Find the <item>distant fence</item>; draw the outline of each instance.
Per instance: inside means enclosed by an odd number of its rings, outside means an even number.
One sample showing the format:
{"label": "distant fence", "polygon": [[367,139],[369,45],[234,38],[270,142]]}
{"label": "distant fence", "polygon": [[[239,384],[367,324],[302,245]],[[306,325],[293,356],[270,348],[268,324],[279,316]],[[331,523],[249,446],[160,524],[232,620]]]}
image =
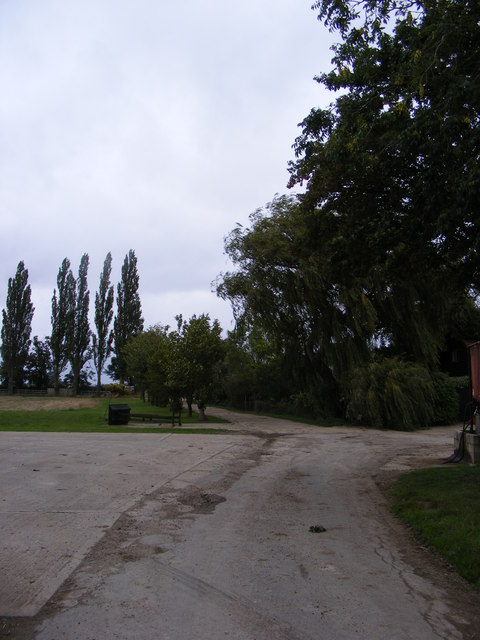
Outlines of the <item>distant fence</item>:
{"label": "distant fence", "polygon": [[[44,396],[48,395],[48,390],[21,389],[14,391],[14,395],[31,396]],[[0,389],[0,394],[3,395],[9,395],[7,389]]]}
{"label": "distant fence", "polygon": [[[16,389],[13,395],[21,396],[36,397],[55,396],[55,392],[53,388],[50,388],[46,390],[24,389]],[[76,396],[93,397],[97,395],[96,390],[80,390]],[[66,388],[61,388],[59,391],[59,397],[73,397],[72,389]],[[0,395],[4,396],[9,395],[7,389],[0,389]]]}

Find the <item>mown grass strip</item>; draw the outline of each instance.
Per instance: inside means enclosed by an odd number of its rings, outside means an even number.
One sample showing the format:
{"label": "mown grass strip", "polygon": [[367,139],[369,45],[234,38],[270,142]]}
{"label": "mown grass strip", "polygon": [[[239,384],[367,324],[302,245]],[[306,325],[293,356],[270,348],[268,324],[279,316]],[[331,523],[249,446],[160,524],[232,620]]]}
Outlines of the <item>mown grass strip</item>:
{"label": "mown grass strip", "polygon": [[[222,429],[210,425],[222,423],[220,419],[210,416],[208,420],[208,426],[198,422],[198,414],[194,414],[192,418],[182,415],[182,427],[172,427],[166,423],[159,427],[148,424],[136,427],[116,425],[108,425],[108,400],[100,399],[93,402],[93,406],[89,408],[75,408],[73,405],[69,408],[49,409],[47,401],[44,402],[45,407],[32,410],[18,409],[0,410],[0,431],[60,432],[111,433],[224,433]],[[128,404],[132,412],[151,413],[168,413],[168,409],[155,407],[135,398],[117,399],[111,403]],[[69,407],[67,401],[64,406]],[[41,401],[38,406],[42,405]]]}
{"label": "mown grass strip", "polygon": [[390,490],[392,501],[392,509],[413,531],[424,544],[434,549],[456,569],[458,573],[474,586],[480,587],[480,468],[463,465],[415,470],[398,478]]}

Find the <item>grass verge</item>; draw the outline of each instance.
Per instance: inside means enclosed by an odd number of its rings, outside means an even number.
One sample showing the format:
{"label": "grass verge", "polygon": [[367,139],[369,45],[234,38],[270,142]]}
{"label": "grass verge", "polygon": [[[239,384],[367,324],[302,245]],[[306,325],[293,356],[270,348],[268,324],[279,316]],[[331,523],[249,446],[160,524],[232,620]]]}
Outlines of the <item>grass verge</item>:
{"label": "grass verge", "polygon": [[[61,432],[110,433],[204,433],[208,434],[225,432],[220,428],[210,426],[224,421],[209,415],[207,427],[204,423],[198,423],[198,414],[194,414],[191,419],[182,414],[182,426],[172,428],[168,423],[157,427],[154,423],[139,427],[108,425],[108,399],[92,399],[87,407],[77,405],[74,399],[64,398],[52,409],[51,399],[38,398],[35,402],[34,409],[30,404],[28,409],[22,408],[21,401],[16,405],[0,411],[0,431]],[[165,414],[169,413],[168,409],[156,407],[142,402],[139,398],[129,397],[113,400],[111,404],[129,404],[132,413],[157,413]]]}
{"label": "grass verge", "polygon": [[437,552],[455,568],[459,574],[475,587],[480,588],[480,467],[472,467],[461,465],[416,470],[399,477],[390,490],[392,501],[392,509],[423,543]]}

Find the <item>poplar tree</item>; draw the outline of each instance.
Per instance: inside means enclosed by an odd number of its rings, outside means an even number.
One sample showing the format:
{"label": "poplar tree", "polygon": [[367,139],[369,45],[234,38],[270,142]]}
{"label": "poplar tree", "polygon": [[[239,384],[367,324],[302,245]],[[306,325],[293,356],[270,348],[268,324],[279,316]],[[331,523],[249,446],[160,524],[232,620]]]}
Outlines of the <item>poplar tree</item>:
{"label": "poplar tree", "polygon": [[102,272],[100,276],[99,290],[95,295],[95,318],[96,334],[92,333],[92,351],[95,367],[97,374],[97,394],[100,394],[101,382],[101,377],[104,365],[111,352],[112,348],[113,333],[109,330],[113,317],[114,287],[110,283],[112,257],[110,251],[105,258]]}
{"label": "poplar tree", "polygon": [[30,343],[31,325],[34,311],[34,307],[31,301],[31,288],[28,284],[28,271],[24,265],[24,261],[19,261],[14,279],[9,277],[6,304],[6,308],[2,310],[1,351],[3,368],[7,377],[8,393],[13,393],[15,384],[21,385],[24,377],[24,366],[27,360]]}
{"label": "poplar tree", "polygon": [[89,307],[89,294],[87,278],[88,274],[89,256],[85,253],[82,257],[80,262],[78,274],[73,294],[73,323],[70,337],[71,341],[68,348],[69,352],[68,356],[70,362],[72,373],[72,389],[73,395],[77,395],[78,391],[81,371],[90,357],[90,351],[89,347],[91,334],[90,330],[88,317]]}
{"label": "poplar tree", "polygon": [[65,257],[57,275],[57,289],[54,289],[52,300],[52,307],[51,320],[52,330],[49,343],[52,359],[52,371],[53,383],[56,395],[59,395],[60,381],[60,377],[69,360],[69,349],[72,343],[72,338],[74,322],[75,302],[75,290],[76,286],[75,279],[70,268],[70,261]]}
{"label": "poplar tree", "polygon": [[139,294],[139,277],[137,269],[137,260],[134,250],[130,250],[125,257],[121,272],[121,280],[117,286],[117,312],[114,321],[114,356],[109,370],[117,380],[123,383],[127,377],[127,371],[124,350],[128,340],[142,332],[144,325]]}

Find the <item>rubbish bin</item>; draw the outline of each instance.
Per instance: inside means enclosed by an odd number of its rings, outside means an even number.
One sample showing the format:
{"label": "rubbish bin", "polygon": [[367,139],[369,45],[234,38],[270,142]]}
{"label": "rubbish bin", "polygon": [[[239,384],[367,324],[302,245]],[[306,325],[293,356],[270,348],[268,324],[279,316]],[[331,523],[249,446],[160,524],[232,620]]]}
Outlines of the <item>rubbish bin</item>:
{"label": "rubbish bin", "polygon": [[130,408],[128,404],[109,404],[108,423],[110,425],[125,425],[129,423],[130,417]]}

